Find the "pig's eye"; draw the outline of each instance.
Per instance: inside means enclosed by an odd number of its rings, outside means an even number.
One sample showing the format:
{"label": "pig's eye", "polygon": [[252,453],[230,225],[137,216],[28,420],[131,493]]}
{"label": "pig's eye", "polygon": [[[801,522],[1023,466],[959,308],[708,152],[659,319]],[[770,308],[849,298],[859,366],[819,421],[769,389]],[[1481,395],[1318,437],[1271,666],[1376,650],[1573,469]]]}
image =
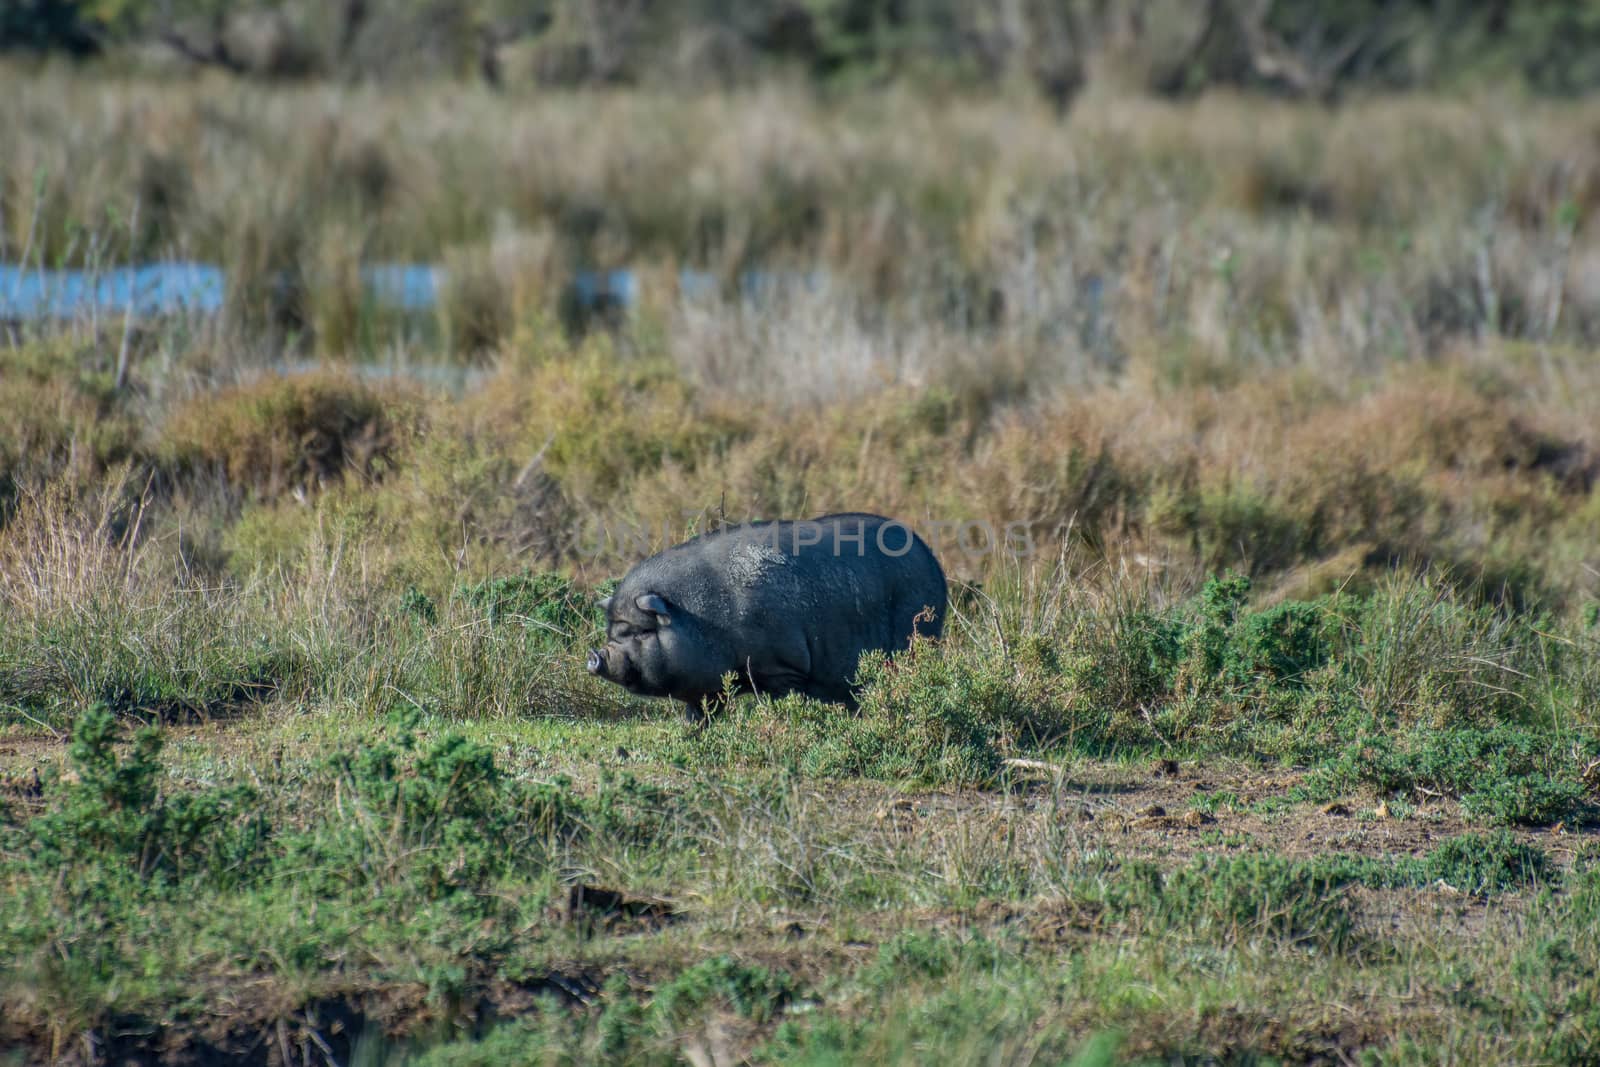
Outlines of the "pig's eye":
{"label": "pig's eye", "polygon": [[633,628],[626,624],[620,623],[613,626],[611,630],[611,636],[616,639],[624,639],[634,635]]}

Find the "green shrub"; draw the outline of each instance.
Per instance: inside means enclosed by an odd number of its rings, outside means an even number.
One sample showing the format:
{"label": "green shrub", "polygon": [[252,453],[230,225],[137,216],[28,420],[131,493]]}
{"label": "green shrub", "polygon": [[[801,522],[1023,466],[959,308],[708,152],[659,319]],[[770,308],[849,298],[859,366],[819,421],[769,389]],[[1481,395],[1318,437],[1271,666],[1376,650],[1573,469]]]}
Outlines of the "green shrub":
{"label": "green shrub", "polygon": [[1312,788],[1341,789],[1358,783],[1374,787],[1382,792],[1419,795],[1425,791],[1458,797],[1467,812],[1497,823],[1539,825],[1570,817],[1585,807],[1588,789],[1577,776],[1577,769],[1563,762],[1559,741],[1542,732],[1504,724],[1484,729],[1436,729],[1418,726],[1399,734],[1381,730],[1363,733],[1312,777]]}
{"label": "green shrub", "polygon": [[438,610],[434,599],[413,584],[407,586],[400,599],[398,607],[402,615],[414,618],[422,623],[431,625],[438,621]]}
{"label": "green shrub", "polygon": [[[560,1039],[558,1021],[545,1014],[533,1020],[517,1020],[497,1025],[480,1038],[458,1040],[428,1048],[401,1060],[411,1067],[543,1067],[554,1059],[564,1047]],[[633,1044],[629,1041],[619,1045],[616,1052],[631,1050]],[[369,1062],[358,1052],[355,1057],[356,1062]],[[377,1062],[385,1062],[381,1057],[373,1056]]]}
{"label": "green shrub", "polygon": [[1117,603],[1102,618],[1082,620],[1069,635],[1062,656],[1064,676],[1076,691],[1072,704],[1072,725],[1088,741],[1112,744],[1118,741],[1147,743],[1153,739],[1140,715],[1142,709],[1170,701],[1186,638],[1182,622],[1168,614],[1159,613],[1141,605]]}
{"label": "green shrub", "polygon": [[1462,807],[1470,814],[1494,823],[1537,826],[1548,825],[1576,815],[1589,806],[1590,792],[1585,783],[1558,775],[1536,775],[1532,778],[1498,777],[1461,796]]}
{"label": "green shrub", "polygon": [[643,1006],[634,995],[626,975],[618,974],[609,978],[604,988],[604,1006],[597,1024],[598,1036],[597,1044],[599,1053],[615,1063],[650,1034],[648,1015]]}
{"label": "green shrub", "polygon": [[556,841],[577,834],[579,809],[565,785],[508,781],[488,748],[450,732],[425,745],[416,733],[416,713],[394,713],[386,735],[356,751],[340,753],[328,761],[320,787],[347,800],[346,817],[322,823],[302,844],[309,859],[339,882],[381,889],[392,884],[430,901],[463,893],[463,904],[504,872],[541,867]]}
{"label": "green shrub", "polygon": [[1336,853],[1319,857],[1310,861],[1313,867],[1335,885],[1357,885],[1374,889],[1388,889],[1423,886],[1428,882],[1425,863],[1420,859],[1413,857],[1394,857]]}
{"label": "green shrub", "polygon": [[1227,671],[1239,680],[1259,678],[1269,685],[1305,686],[1307,675],[1326,664],[1333,650],[1328,632],[1330,621],[1328,609],[1324,604],[1287,601],[1265,610],[1248,614],[1242,621],[1230,651]]}
{"label": "green shrub", "polygon": [[1423,857],[1380,857],[1336,853],[1309,862],[1316,870],[1337,885],[1355,884],[1377,889],[1425,888],[1441,881],[1460,892],[1487,897],[1503,892],[1536,888],[1557,879],[1547,854],[1537,847],[1521,843],[1507,830],[1488,835],[1468,833],[1446,839]]}
{"label": "green shrub", "polygon": [[901,980],[908,976],[931,979],[942,979],[956,967],[960,956],[960,945],[945,936],[916,930],[905,930],[879,946],[877,958],[865,977],[870,983],[875,977],[882,981]]}
{"label": "green shrub", "polygon": [[593,629],[595,613],[594,600],[575,589],[568,579],[552,572],[501,577],[458,588],[456,596],[474,612],[481,613],[492,625],[516,620],[542,636],[545,642],[554,647],[568,647]]}
{"label": "green shrub", "polygon": [[965,939],[948,933],[908,929],[901,931],[880,946],[875,960],[861,973],[860,980],[866,987],[886,990],[902,987],[909,982],[938,982],[947,980],[963,967],[978,973],[990,972],[1004,960],[1002,946],[979,933]]}
{"label": "green shrub", "polygon": [[1229,662],[1230,642],[1236,622],[1244,610],[1251,584],[1247,576],[1231,574],[1223,578],[1213,577],[1207,581],[1198,598],[1198,617],[1182,638],[1191,667],[1203,680],[1220,676]]}
{"label": "green shrub", "polygon": [[1201,856],[1186,866],[1164,873],[1149,864],[1132,863],[1107,887],[1105,901],[1114,917],[1142,916],[1149,924],[1176,926],[1199,936],[1219,937],[1229,941],[1261,937],[1293,944],[1304,943],[1338,951],[1351,939],[1355,920],[1335,878],[1313,865],[1264,854],[1249,854],[1227,857]]}
{"label": "green shrub", "polygon": [[1015,694],[998,671],[948,649],[921,641],[892,661],[882,656],[863,655],[859,677],[864,687],[857,712],[791,695],[779,700],[750,700],[733,703],[688,742],[697,758],[720,762],[779,763],[811,777],[854,777],[939,784],[984,784],[994,781],[1000,769],[999,740],[1007,728]]}
{"label": "green shrub", "polygon": [[1285,601],[1260,611],[1249,611],[1247,603],[1252,581],[1243,575],[1209,579],[1196,600],[1194,618],[1181,637],[1187,658],[1182,668],[1191,685],[1202,691],[1217,685],[1266,691],[1277,689],[1304,689],[1309,675],[1328,662],[1335,649],[1336,607],[1331,601]]}
{"label": "green shrub", "polygon": [[1537,847],[1521,843],[1509,832],[1503,830],[1491,835],[1465,834],[1450,838],[1431,851],[1422,864],[1426,876],[1431,880],[1441,880],[1464,893],[1487,896],[1502,891],[1531,888],[1550,879],[1554,875],[1547,854]]}
{"label": "green shrub", "polygon": [[262,863],[269,827],[256,804],[256,792],[247,786],[232,786],[188,792],[163,790],[165,771],[159,759],[163,739],[159,728],[143,728],[134,735],[131,751],[121,758],[114,747],[119,729],[114,715],[104,705],[95,705],[78,716],[68,754],[76,779],[64,785],[51,809],[22,827],[31,861],[44,867],[72,869],[66,878],[77,893],[97,884],[102,873],[119,885],[129,876],[147,887],[175,886],[197,876],[217,883],[234,884]]}
{"label": "green shrub", "polygon": [[692,966],[655,991],[651,1007],[652,1014],[673,1028],[682,1027],[714,1005],[724,1006],[755,1022],[764,1022],[772,1018],[797,993],[797,982],[786,973],[740,962],[731,956],[721,955]]}

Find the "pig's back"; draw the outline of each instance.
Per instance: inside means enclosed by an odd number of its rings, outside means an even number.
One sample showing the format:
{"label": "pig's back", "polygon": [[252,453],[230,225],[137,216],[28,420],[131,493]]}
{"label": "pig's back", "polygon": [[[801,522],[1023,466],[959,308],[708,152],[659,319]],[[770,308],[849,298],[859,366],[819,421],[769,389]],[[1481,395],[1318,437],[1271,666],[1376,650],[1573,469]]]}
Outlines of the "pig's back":
{"label": "pig's back", "polygon": [[630,577],[670,598],[702,618],[734,627],[824,625],[870,647],[901,647],[911,634],[913,617],[926,606],[934,611],[934,620],[917,624],[918,633],[939,636],[946,608],[946,585],[942,569],[925,543],[905,524],[876,515],[848,513],[814,519],[751,524],[707,534],[643,561]]}

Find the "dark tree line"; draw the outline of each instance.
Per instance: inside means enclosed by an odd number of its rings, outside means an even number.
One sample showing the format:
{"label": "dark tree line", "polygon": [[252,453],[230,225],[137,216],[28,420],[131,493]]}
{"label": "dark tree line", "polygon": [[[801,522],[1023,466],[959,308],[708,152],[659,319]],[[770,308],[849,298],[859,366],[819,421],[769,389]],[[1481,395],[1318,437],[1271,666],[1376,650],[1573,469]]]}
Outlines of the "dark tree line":
{"label": "dark tree line", "polygon": [[0,49],[85,55],[157,44],[178,61],[266,77],[406,78],[447,76],[550,85],[629,83],[738,84],[782,71],[829,84],[871,84],[905,77],[952,85],[1030,84],[1062,103],[1093,78],[1163,95],[1181,95],[1219,84],[1325,100],[1354,89],[1437,88],[1484,80],[1517,81],[1541,93],[1576,94],[1600,88],[1600,0],[832,0],[290,0],[0,0]]}

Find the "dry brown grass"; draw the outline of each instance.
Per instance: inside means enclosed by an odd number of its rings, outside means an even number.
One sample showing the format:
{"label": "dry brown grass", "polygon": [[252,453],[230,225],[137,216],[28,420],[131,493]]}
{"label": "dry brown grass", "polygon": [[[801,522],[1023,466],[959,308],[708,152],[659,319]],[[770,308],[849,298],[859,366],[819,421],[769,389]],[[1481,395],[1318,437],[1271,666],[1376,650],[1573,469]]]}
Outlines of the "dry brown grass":
{"label": "dry brown grass", "polygon": [[[1299,365],[1336,379],[1489,335],[1589,345],[1600,335],[1600,260],[1594,250],[1600,123],[1590,103],[1540,104],[1508,99],[1374,99],[1327,111],[1217,94],[1184,105],[1095,96],[1062,121],[1026,98],[931,101],[900,91],[824,104],[785,89],[692,96],[599,93],[501,97],[464,87],[250,89],[229,83],[130,83],[0,71],[14,104],[0,120],[0,259],[95,263],[174,256],[214,260],[231,270],[229,320],[248,332],[266,325],[308,330],[323,354],[382,350],[394,328],[371,329],[352,273],[356,260],[444,261],[452,270],[438,324],[450,349],[477,357],[553,316],[571,268],[632,266],[663,280],[643,300],[668,351],[696,383],[771,402],[822,404],[897,383],[998,379],[1008,387],[1073,386],[1125,372],[1177,383],[1237,380],[1271,366]],[[758,311],[733,303],[679,305],[669,278],[680,264],[713,271],[732,284],[742,269],[823,273],[824,281],[766,299]]]}
{"label": "dry brown grass", "polygon": [[[262,552],[277,565],[299,558],[332,530],[376,571],[435,586],[451,573],[484,574],[531,566],[576,568],[593,578],[617,572],[642,550],[718,522],[864,508],[911,519],[936,535],[953,576],[993,579],[1018,562],[978,540],[958,541],[954,524],[975,520],[993,531],[1026,530],[1027,566],[1048,566],[1069,541],[1116,565],[1131,559],[1182,587],[1229,566],[1299,589],[1405,563],[1440,565],[1525,598],[1578,604],[1591,588],[1584,526],[1596,516],[1597,443],[1555,407],[1519,394],[1467,364],[1404,370],[1343,390],[1292,371],[1213,390],[1154,391],[1126,382],[995,408],[944,389],[889,389],[854,405],[816,411],[731,405],[713,393],[690,388],[667,367],[629,362],[598,347],[522,370],[507,367],[458,401],[437,395],[404,417],[423,428],[382,453],[384,478],[360,477],[318,496],[314,453],[304,450],[304,407],[262,405],[263,385],[209,398],[167,425],[166,451],[201,447],[235,493],[270,503],[273,484],[299,489],[297,500],[246,509],[233,546],[246,572]],[[362,420],[346,420],[345,466],[370,436]],[[273,382],[270,396],[296,397],[326,378]]]}
{"label": "dry brown grass", "polygon": [[254,382],[202,396],[178,408],[162,428],[162,457],[175,471],[190,475],[218,474],[238,493],[267,501],[287,492],[303,495],[351,473],[374,482],[393,469],[398,452],[419,427],[420,412],[417,397],[404,389],[371,387],[345,372],[328,371],[294,375],[266,375]]}
{"label": "dry brown grass", "polygon": [[[9,78],[18,104],[1,117],[4,257],[81,260],[122,256],[112,223],[142,204],[136,254],[213,257],[233,271],[228,329],[199,338],[161,332],[137,351],[130,389],[114,396],[46,374],[0,381],[30,416],[1,448],[29,485],[76,464],[90,477],[121,459],[171,470],[217,565],[302,564],[315,536],[359,549],[376,573],[425,583],[531,565],[617,570],[638,545],[582,558],[583,525],[647,527],[662,538],[719,520],[867,507],[919,520],[1023,523],[1045,559],[1067,538],[1184,583],[1226,565],[1305,588],[1404,559],[1440,563],[1573,604],[1592,594],[1595,562],[1581,530],[1596,517],[1593,347],[1600,338],[1600,261],[1593,250],[1597,118],[1591,103],[1374,98],[1329,111],[1215,94],[1182,105],[1094,95],[1063,121],[1026,99],[926,100],[900,90],[823,102],[787,89],[670,97],[615,92],[502,97],[454,85],[389,89],[121,83],[45,75]],[[358,265],[394,256],[444,262],[450,278],[432,324],[382,319],[359,292]],[[633,317],[578,341],[556,325],[573,268],[637,267],[642,295]],[[355,358],[350,372],[260,376],[296,328],[325,359]],[[436,376],[448,395],[379,386],[365,358],[383,358],[399,378]],[[711,271],[723,288],[710,297],[679,292],[682,265]],[[107,339],[81,322],[65,329],[98,368]],[[952,571],[982,579],[996,562],[957,553]],[[767,270],[776,284],[745,291],[744,268]],[[440,364],[464,357],[483,369],[447,377]],[[244,511],[206,503],[217,486]]]}
{"label": "dry brown grass", "polygon": [[142,511],[139,490],[125,468],[82,497],[59,485],[23,492],[0,540],[0,602],[11,619],[29,624],[43,618],[87,609],[108,599],[137,598],[145,575],[139,546]]}

